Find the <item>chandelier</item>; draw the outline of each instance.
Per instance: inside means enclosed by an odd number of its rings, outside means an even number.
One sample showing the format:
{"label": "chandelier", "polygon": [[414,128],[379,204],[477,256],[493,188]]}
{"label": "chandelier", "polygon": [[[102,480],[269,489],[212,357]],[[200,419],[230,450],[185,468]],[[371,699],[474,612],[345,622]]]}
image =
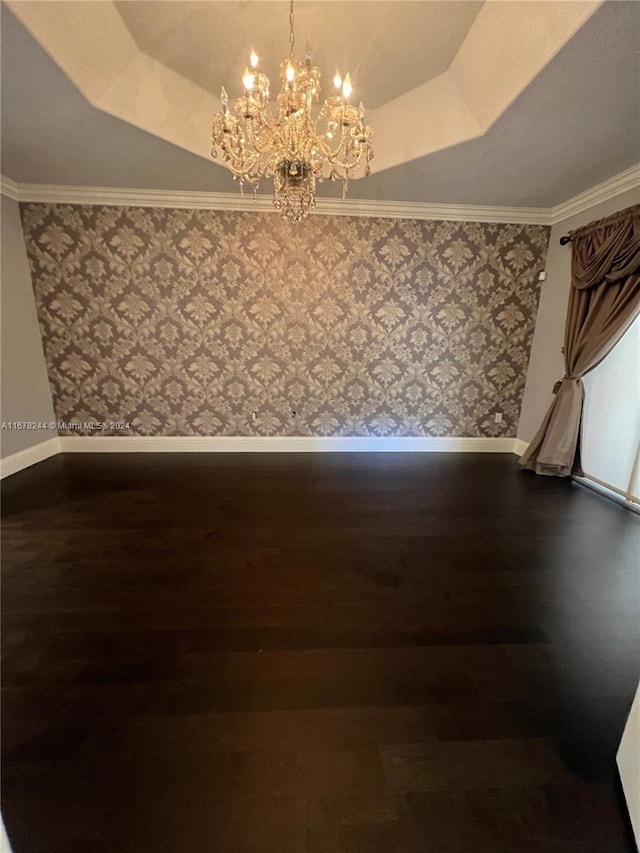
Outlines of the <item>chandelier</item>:
{"label": "chandelier", "polygon": [[220,148],[223,160],[239,183],[241,191],[247,183],[256,194],[262,179],[274,178],[274,206],[286,217],[297,222],[305,218],[314,207],[316,199],[316,182],[342,180],[342,198],[346,196],[349,178],[365,163],[364,175],[370,174],[373,129],[365,124],[363,103],[357,107],[349,103],[352,87],[350,75],[343,77],[337,71],[333,81],[336,92],[320,106],[320,71],[312,65],[309,42],[304,63],[294,58],[294,15],[292,0],[290,6],[290,54],[280,65],[281,90],[274,110],[269,101],[269,78],[258,70],[259,56],[251,49],[250,64],[243,76],[244,95],[236,99],[231,110],[225,88],[221,92],[222,111],[213,116],[212,157],[216,158]]}

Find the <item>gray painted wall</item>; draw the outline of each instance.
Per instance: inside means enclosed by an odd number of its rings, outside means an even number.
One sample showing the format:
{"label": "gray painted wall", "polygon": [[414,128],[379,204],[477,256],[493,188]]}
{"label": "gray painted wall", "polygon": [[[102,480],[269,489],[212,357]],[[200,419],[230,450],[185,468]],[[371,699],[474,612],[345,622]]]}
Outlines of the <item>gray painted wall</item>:
{"label": "gray painted wall", "polygon": [[517,436],[528,443],[533,438],[552,400],[553,383],[564,375],[564,364],[561,349],[563,345],[564,331],[570,284],[571,247],[559,245],[559,238],[571,230],[640,202],[640,191],[631,190],[553,226],[551,233],[546,266],[547,279],[542,286]]}
{"label": "gray painted wall", "polygon": [[[48,422],[55,419],[50,388],[46,369],[31,280],[17,201],[1,196],[1,282],[0,297],[1,331],[1,422],[40,421]],[[57,436],[57,430],[14,430],[2,429],[0,437],[0,456],[3,458]]]}

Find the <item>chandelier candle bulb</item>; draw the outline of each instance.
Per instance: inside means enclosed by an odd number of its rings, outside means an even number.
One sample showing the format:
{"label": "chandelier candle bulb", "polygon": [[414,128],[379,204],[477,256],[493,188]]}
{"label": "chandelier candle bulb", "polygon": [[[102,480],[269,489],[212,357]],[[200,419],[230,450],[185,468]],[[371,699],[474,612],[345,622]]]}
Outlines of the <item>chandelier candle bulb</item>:
{"label": "chandelier candle bulb", "polygon": [[249,91],[253,89],[254,83],[254,76],[252,72],[247,68],[243,77],[243,84],[246,90]]}
{"label": "chandelier candle bulb", "polygon": [[292,1],[290,7],[290,56],[280,64],[281,89],[273,105],[269,100],[269,78],[257,69],[259,59],[253,47],[250,54],[250,67],[246,68],[242,78],[245,93],[235,100],[230,110],[225,89],[221,90],[222,111],[213,116],[212,139],[212,156],[217,157],[217,151],[241,188],[248,182],[255,195],[263,179],[272,178],[274,182],[274,205],[284,217],[296,222],[305,218],[316,204],[316,183],[328,178],[342,181],[344,197],[350,179],[363,165],[365,174],[370,172],[369,163],[373,156],[372,147],[373,129],[365,124],[363,103],[358,106],[346,103],[353,90],[349,73],[343,78],[338,70],[333,80],[336,91],[321,104],[317,113],[313,104],[320,102],[320,70],[312,64],[309,43],[304,62],[294,57],[295,42]]}

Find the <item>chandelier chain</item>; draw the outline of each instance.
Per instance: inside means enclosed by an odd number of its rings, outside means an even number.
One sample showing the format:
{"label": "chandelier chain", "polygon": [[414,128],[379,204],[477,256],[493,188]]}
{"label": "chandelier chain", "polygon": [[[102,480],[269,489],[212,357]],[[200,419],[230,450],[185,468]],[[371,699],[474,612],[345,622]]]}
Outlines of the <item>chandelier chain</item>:
{"label": "chandelier chain", "polygon": [[289,39],[290,51],[290,59],[294,54],[295,37],[294,26],[294,0],[290,0],[290,12],[289,16],[290,28],[290,35]]}

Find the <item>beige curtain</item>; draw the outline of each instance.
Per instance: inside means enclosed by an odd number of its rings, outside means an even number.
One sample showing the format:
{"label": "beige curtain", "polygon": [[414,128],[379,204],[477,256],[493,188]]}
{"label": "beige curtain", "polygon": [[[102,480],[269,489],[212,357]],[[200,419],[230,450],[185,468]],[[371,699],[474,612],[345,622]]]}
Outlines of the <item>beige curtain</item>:
{"label": "beige curtain", "polygon": [[[581,473],[579,438],[584,392],[582,377],[598,365],[612,349],[640,312],[640,205],[636,205],[612,216],[586,226],[571,233],[572,249],[572,277],[564,341],[565,377],[554,386],[554,399],[538,431],[520,460],[520,464],[541,474],[564,476]],[[628,378],[630,382],[639,382],[636,376]]]}

